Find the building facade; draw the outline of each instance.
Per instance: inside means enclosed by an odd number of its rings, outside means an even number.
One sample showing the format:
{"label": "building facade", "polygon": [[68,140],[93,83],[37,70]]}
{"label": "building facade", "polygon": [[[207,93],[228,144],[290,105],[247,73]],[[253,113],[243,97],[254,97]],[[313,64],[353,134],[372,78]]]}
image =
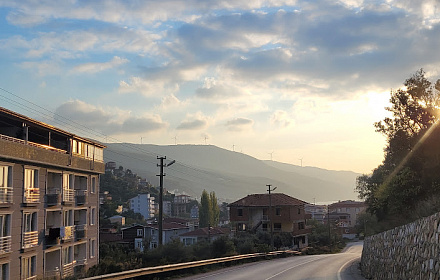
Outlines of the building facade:
{"label": "building facade", "polygon": [[248,231],[252,232],[261,231],[266,231],[270,232],[271,224],[274,233],[287,232],[292,234],[293,238],[294,246],[298,248],[302,248],[308,246],[308,235],[311,231],[311,227],[306,224],[312,215],[305,213],[304,205],[308,203],[281,193],[273,193],[271,194],[255,194],[249,195],[233,203],[229,204],[230,210],[230,220],[232,227],[235,231]]}
{"label": "building facade", "polygon": [[99,175],[104,172],[103,153],[104,145],[59,129],[0,107],[0,263],[2,279],[31,279],[52,278],[57,279],[73,276],[80,276],[90,267],[98,263],[98,237]]}
{"label": "building facade", "polygon": [[154,217],[155,211],[154,201],[154,197],[150,196],[150,194],[138,194],[137,196],[130,199],[130,209],[134,211],[135,213],[139,213],[146,219],[148,219]]}

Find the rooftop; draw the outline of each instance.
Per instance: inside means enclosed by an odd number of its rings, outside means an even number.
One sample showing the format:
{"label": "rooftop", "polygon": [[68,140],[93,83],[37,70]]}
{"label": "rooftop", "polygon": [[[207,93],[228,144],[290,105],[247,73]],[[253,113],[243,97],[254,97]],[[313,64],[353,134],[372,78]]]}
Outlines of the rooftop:
{"label": "rooftop", "polygon": [[[241,207],[239,206],[248,207],[261,207],[270,205],[269,199],[269,194],[251,194],[228,205],[231,207]],[[308,203],[298,199],[287,195],[282,193],[271,193],[271,206],[285,206],[300,205],[304,205]]]}

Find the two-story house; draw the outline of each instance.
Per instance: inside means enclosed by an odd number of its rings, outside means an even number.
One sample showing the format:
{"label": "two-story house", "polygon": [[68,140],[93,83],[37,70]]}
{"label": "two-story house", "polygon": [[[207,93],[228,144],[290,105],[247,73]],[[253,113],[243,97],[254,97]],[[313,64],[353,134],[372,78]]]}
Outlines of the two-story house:
{"label": "two-story house", "polygon": [[99,175],[104,172],[103,151],[104,145],[86,138],[81,137],[0,107],[0,258],[1,279],[36,279],[51,278],[58,279],[73,276],[80,276],[90,267],[98,263],[98,239]]}
{"label": "two-story house", "polygon": [[235,231],[249,231],[253,232],[261,230],[269,232],[272,224],[274,233],[286,232],[291,233],[294,238],[294,245],[299,248],[307,247],[308,239],[307,235],[312,231],[307,224],[307,220],[311,218],[310,214],[305,213],[304,206],[308,203],[282,193],[274,193],[270,194],[255,194],[249,195],[228,205],[230,208],[230,221]]}

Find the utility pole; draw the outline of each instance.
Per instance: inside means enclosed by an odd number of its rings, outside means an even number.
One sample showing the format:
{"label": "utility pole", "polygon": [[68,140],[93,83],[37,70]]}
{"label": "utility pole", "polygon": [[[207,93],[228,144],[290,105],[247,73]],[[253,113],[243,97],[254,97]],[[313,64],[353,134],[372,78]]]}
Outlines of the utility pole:
{"label": "utility pole", "polygon": [[330,210],[328,205],[327,207],[327,216],[328,230],[328,234],[329,242],[330,252],[332,251],[331,246],[331,234],[330,219]]}
{"label": "utility pole", "polygon": [[271,244],[271,251],[273,251],[274,247],[273,226],[272,219],[272,208],[271,195],[271,191],[273,191],[277,188],[276,187],[272,189],[270,184],[267,184],[268,190],[267,189],[269,196],[269,222],[270,226]]}
{"label": "utility pole", "polygon": [[156,175],[160,177],[160,183],[159,204],[159,237],[158,239],[159,243],[159,247],[163,245],[163,177],[167,175],[163,172],[163,168],[171,165],[176,162],[174,160],[169,163],[165,165],[164,164],[164,160],[166,159],[165,155],[164,157],[159,157],[159,156],[156,158],[160,160],[160,164],[156,165],[161,168],[160,169],[160,175]]}

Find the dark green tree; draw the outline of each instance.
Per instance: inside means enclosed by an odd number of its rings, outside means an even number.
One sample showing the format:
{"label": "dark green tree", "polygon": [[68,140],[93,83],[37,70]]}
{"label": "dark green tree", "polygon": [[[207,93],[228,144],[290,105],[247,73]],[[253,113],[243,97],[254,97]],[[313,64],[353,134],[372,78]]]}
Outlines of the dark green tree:
{"label": "dark green tree", "polygon": [[361,199],[365,199],[369,206],[368,211],[376,216],[383,229],[396,226],[410,221],[418,217],[413,213],[422,213],[416,209],[424,203],[424,213],[434,212],[435,206],[429,211],[424,202],[431,197],[440,195],[440,148],[438,144],[440,139],[440,130],[438,126],[440,98],[440,79],[434,85],[426,78],[424,70],[420,70],[404,82],[404,88],[392,91],[390,100],[391,106],[385,109],[390,112],[392,116],[374,124],[377,131],[385,135],[387,139],[384,161],[375,169],[371,175],[358,176],[356,188]]}
{"label": "dark green tree", "polygon": [[201,228],[206,227],[210,224],[211,208],[210,197],[207,191],[203,190],[201,197],[201,200],[199,210],[199,225]]}
{"label": "dark green tree", "polygon": [[220,211],[217,198],[214,191],[213,190],[210,194],[210,210],[211,208],[210,217],[210,225],[213,226],[218,226],[219,222]]}

